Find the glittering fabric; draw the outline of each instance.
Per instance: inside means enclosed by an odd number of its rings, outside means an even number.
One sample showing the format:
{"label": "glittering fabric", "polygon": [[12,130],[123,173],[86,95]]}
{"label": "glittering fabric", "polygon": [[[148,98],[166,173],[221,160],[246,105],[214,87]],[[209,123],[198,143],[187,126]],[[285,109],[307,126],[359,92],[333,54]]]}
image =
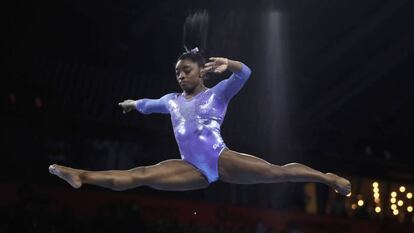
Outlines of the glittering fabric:
{"label": "glittering fabric", "polygon": [[203,173],[211,184],[219,178],[218,169],[218,159],[221,152],[226,146],[220,134],[220,128],[225,116],[227,106],[231,98],[239,91],[250,76],[251,70],[243,63],[242,70],[234,73],[227,79],[223,80],[213,87],[207,89],[188,99],[185,98],[182,93],[170,93],[158,99],[139,99],[136,106],[137,110],[143,114],[158,113],[170,114],[174,133],[181,154],[181,158],[194,166]]}

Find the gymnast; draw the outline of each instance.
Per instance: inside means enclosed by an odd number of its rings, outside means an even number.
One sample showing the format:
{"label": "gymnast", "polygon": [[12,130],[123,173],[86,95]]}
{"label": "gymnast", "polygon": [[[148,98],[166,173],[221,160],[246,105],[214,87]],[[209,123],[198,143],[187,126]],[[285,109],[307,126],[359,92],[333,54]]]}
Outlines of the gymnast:
{"label": "gymnast", "polygon": [[[176,79],[183,92],[167,94],[158,99],[152,99],[144,98],[136,100],[126,100],[118,104],[125,113],[136,110],[142,114],[160,113],[165,114],[170,114],[174,133],[182,159],[170,159],[151,166],[141,166],[127,170],[92,171],[77,169],[55,164],[49,166],[49,172],[65,180],[74,188],[79,188],[84,184],[96,185],[118,191],[130,189],[141,186],[148,186],[158,190],[179,191],[202,189],[208,187],[210,183],[218,180],[235,184],[247,184],[293,182],[316,182],[326,184],[342,195],[351,196],[351,184],[348,180],[333,173],[323,173],[300,163],[291,163],[281,166],[273,164],[255,156],[235,151],[228,148],[220,135],[220,128],[225,116],[227,107],[232,97],[236,95],[250,77],[251,71],[249,67],[241,62],[221,57],[212,57],[206,62],[200,51],[205,46],[208,22],[208,14],[204,12],[199,12],[187,17],[183,29],[183,41],[186,52],[180,55],[175,65]],[[203,79],[207,73],[221,73],[227,70],[232,72],[231,76],[221,81],[213,87],[209,88],[204,85]]]}

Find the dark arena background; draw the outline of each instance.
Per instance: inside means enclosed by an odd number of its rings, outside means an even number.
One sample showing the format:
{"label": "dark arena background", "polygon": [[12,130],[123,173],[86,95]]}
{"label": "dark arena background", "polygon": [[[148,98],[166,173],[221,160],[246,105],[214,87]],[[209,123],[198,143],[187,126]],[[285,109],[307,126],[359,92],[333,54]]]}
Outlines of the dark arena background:
{"label": "dark arena background", "polygon": [[[85,233],[119,232],[168,233],[172,232],[239,233],[359,233],[414,232],[414,123],[414,8],[412,0],[386,0],[342,1],[338,0],[242,1],[137,1],[102,1],[58,0],[32,1],[18,0],[5,3],[1,9],[2,36],[1,69],[1,111],[0,232]],[[126,99],[158,98],[167,93],[182,91],[177,83],[174,67],[178,57],[184,50],[182,44],[182,25],[187,15],[205,9],[210,17],[206,56],[226,57],[241,61],[252,69],[251,77],[229,105],[221,133],[230,149],[254,155],[278,165],[295,162],[302,163],[324,172],[333,172],[349,179],[353,185],[351,197],[341,196],[321,183],[287,182],[269,184],[237,185],[218,181],[203,189],[192,191],[161,191],[144,186],[124,191],[116,191],[90,185],[75,189],[48,171],[48,165],[55,163],[86,170],[119,170],[155,164],[164,160],[180,158],[169,115],[159,114],[143,115],[136,111],[124,115],[118,103]],[[205,83],[209,88],[228,77],[230,72],[209,76]]]}

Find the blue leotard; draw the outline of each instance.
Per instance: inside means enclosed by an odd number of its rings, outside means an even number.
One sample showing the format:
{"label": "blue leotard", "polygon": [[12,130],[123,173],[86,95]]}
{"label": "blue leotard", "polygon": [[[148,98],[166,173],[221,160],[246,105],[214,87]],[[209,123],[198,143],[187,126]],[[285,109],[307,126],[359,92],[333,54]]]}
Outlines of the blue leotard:
{"label": "blue leotard", "polygon": [[207,179],[211,183],[219,179],[218,168],[218,159],[220,154],[226,146],[220,134],[220,128],[225,116],[227,106],[231,98],[239,91],[250,76],[251,72],[250,68],[242,63],[242,69],[234,73],[227,79],[223,80],[213,87],[205,90],[190,99],[186,99],[181,93],[170,93],[165,95],[159,99],[139,99],[136,104],[136,109],[143,114],[158,113],[170,114],[174,133],[181,154],[181,158],[196,167]]}

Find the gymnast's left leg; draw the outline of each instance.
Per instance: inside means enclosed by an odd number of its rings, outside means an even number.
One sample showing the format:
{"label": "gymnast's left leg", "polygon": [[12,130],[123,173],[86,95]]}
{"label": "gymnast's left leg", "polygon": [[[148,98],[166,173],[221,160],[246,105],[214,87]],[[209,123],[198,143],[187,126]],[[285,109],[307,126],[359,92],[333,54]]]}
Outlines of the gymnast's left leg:
{"label": "gymnast's left leg", "polygon": [[343,195],[348,195],[351,191],[351,183],[346,179],[331,173],[323,173],[299,163],[291,163],[281,166],[272,164],[264,160],[254,156],[243,153],[240,153],[226,148],[220,153],[218,164],[220,180],[230,183],[243,184],[269,183],[288,182],[316,182],[328,185],[336,190]]}

